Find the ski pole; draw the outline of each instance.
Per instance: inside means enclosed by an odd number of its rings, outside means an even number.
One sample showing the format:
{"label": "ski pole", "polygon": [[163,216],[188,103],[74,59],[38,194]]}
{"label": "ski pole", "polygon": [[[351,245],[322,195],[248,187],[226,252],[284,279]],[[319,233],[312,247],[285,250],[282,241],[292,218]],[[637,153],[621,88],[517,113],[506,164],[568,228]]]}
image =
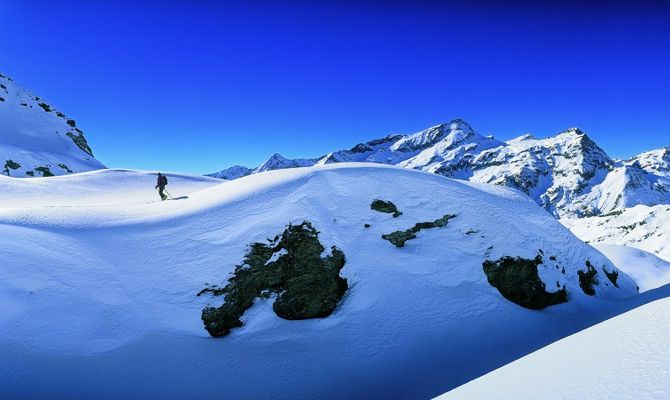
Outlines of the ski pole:
{"label": "ski pole", "polygon": [[173,196],[165,189],[162,190],[171,198],[173,198]]}

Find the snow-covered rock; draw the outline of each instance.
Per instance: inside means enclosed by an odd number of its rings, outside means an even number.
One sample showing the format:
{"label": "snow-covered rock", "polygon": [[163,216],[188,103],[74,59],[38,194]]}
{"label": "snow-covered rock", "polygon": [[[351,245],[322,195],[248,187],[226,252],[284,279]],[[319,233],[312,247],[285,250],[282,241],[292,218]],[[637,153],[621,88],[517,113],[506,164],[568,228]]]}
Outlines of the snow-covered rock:
{"label": "snow-covered rock", "polygon": [[0,74],[0,170],[2,174],[13,177],[31,177],[59,175],[105,168],[103,164],[96,159],[82,131],[76,124],[75,120],[69,118],[46,101],[18,85],[11,78]]}
{"label": "snow-covered rock", "polygon": [[[160,202],[153,188],[154,175],[137,171],[98,171],[47,179],[0,179],[0,304],[0,390],[3,397],[122,398],[320,398],[383,397],[425,398],[449,390],[545,345],[639,304],[634,282],[597,251],[580,241],[553,217],[520,192],[493,185],[484,185],[396,167],[351,163],[272,171],[218,184],[214,179],[171,175],[168,189],[176,200]],[[263,243],[282,233],[288,223],[311,222],[327,255],[339,248],[346,260],[340,274],[349,287],[332,314],[322,318],[294,320],[279,319],[272,306],[277,294],[259,295],[234,329],[222,339],[210,338],[200,318],[203,308],[223,305],[228,299],[199,293],[204,287],[222,286],[235,274],[244,274],[243,258],[251,243]],[[537,311],[519,306],[527,292],[565,294],[559,303]],[[400,212],[392,214],[370,209],[375,198],[393,202]],[[401,248],[381,236],[393,233],[408,239]],[[516,266],[523,273],[505,274],[504,268]],[[268,260],[268,265],[284,255],[281,251]]]}

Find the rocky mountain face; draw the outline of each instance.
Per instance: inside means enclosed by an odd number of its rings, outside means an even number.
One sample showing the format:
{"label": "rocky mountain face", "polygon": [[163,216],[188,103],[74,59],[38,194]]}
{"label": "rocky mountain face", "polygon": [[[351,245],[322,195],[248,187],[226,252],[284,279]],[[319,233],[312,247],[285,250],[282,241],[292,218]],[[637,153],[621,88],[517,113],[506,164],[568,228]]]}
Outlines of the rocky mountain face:
{"label": "rocky mountain face", "polygon": [[18,85],[10,77],[0,74],[0,169],[2,174],[13,177],[30,177],[59,175],[105,168],[103,164],[95,158],[82,130],[78,127],[75,120],[68,117],[43,99]]}
{"label": "rocky mountain face", "polygon": [[670,148],[651,151],[625,161],[613,160],[586,134],[577,128],[572,128],[548,138],[540,139],[526,135],[504,142],[476,133],[468,123],[458,119],[409,135],[393,135],[359,144],[348,150],[337,151],[312,159],[287,159],[277,154],[255,169],[237,166],[210,175],[226,179],[234,179],[261,171],[343,162],[369,162],[389,164],[431,172],[454,178],[506,186],[521,190],[557,217],[586,217],[604,214],[639,204],[651,205],[670,203]]}

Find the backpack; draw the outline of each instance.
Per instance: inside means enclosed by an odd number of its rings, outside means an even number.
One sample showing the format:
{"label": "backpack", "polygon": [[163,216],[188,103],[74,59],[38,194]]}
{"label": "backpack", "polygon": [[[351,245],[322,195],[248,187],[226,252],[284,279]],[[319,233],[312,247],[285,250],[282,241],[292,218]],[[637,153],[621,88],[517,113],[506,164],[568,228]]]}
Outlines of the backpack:
{"label": "backpack", "polygon": [[165,186],[166,185],[168,184],[168,180],[166,176],[164,175],[162,175],[162,182]]}

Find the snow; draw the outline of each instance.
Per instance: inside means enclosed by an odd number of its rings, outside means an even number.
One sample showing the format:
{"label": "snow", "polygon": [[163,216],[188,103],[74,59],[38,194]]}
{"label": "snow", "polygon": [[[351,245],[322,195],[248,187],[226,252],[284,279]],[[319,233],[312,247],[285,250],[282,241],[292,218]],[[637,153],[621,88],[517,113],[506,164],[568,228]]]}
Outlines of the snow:
{"label": "snow", "polygon": [[0,171],[6,175],[17,177],[43,176],[38,167],[47,168],[54,175],[59,175],[105,168],[106,167],[89,153],[90,148],[84,151],[75,141],[74,137],[80,137],[82,146],[88,146],[74,120],[70,119],[44,100],[18,85],[8,77],[0,74]]}
{"label": "snow", "polygon": [[670,262],[670,204],[651,206],[639,205],[619,211],[604,215],[578,219],[561,219],[560,221],[582,240],[594,244],[602,243],[607,244],[624,245],[644,250]]}
{"label": "snow", "polygon": [[[355,163],[273,171],[226,182],[209,178],[170,174],[168,189],[179,200],[160,202],[154,188],[155,174],[141,171],[108,170],[43,179],[0,179],[0,360],[0,398],[325,398],[365,397],[424,398],[442,393],[559,339],[641,304],[633,281],[620,271],[617,289],[601,273],[595,296],[586,296],[579,287],[577,275],[588,259],[598,270],[615,268],[606,257],[581,241],[525,195],[510,189],[449,179],[433,174],[388,166]],[[222,339],[210,339],[199,317],[203,306],[220,304],[222,299],[195,295],[208,284],[223,284],[243,257],[247,244],[280,234],[287,223],[308,220],[318,229],[325,248],[335,245],[347,255],[342,273],[350,287],[336,311],[327,318],[297,321],[280,320],[272,311],[272,299],[259,300],[243,315],[245,325]],[[538,311],[528,310],[506,300],[488,282],[482,268],[483,261],[508,256],[534,258],[542,249],[546,261],[538,270],[548,290],[565,284],[570,301]],[[417,221],[430,221],[447,214],[458,214],[446,227],[424,230],[400,249],[381,239],[382,234],[413,226]],[[404,214],[397,218],[369,209],[372,199],[392,200]]]}
{"label": "snow", "polygon": [[619,245],[597,244],[593,246],[613,262],[620,270],[624,272],[638,284],[641,292],[657,288],[670,283],[670,263],[645,251],[631,247]]}
{"label": "snow", "polygon": [[[670,328],[670,298],[663,298],[637,308],[561,340],[445,394],[437,398],[442,400],[455,399],[461,400],[474,399],[554,399],[573,400],[589,399],[593,400],[640,399],[666,399],[670,397],[670,348],[667,344],[667,333]],[[654,293],[654,298],[670,296],[670,287],[666,286]]]}

